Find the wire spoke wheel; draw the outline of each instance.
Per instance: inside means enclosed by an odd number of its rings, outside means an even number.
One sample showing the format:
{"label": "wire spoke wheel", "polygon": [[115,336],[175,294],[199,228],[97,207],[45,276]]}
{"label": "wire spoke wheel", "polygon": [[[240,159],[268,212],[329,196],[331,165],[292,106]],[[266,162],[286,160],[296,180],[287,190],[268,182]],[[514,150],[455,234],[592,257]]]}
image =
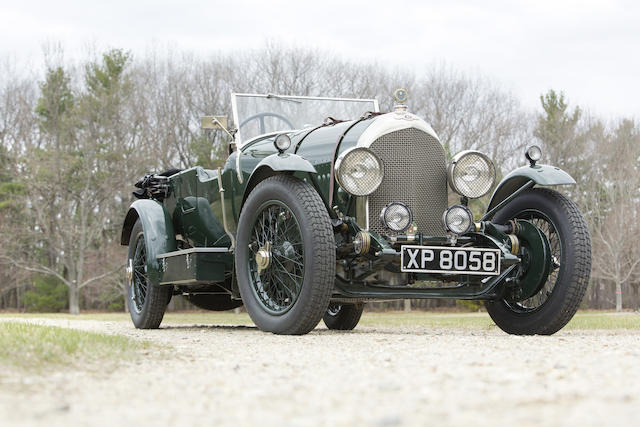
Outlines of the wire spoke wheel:
{"label": "wire spoke wheel", "polygon": [[[269,313],[276,314],[282,314],[289,310],[295,303],[301,291],[304,277],[304,246],[300,226],[293,212],[284,203],[277,201],[269,201],[260,208],[253,227],[249,245],[249,275],[252,286],[260,302]],[[262,254],[269,259],[261,265],[257,264]]]}
{"label": "wire spoke wheel", "polygon": [[149,270],[149,263],[154,257],[153,252],[147,245],[141,221],[138,219],[133,226],[130,237],[127,261],[127,290],[128,308],[133,322],[136,328],[145,329],[154,329],[159,327],[173,292],[173,286],[167,285],[159,285],[158,280],[151,274],[154,270]]}
{"label": "wire spoke wheel", "polygon": [[[512,334],[527,335],[537,334],[548,335],[555,333],[566,325],[575,314],[585,294],[589,280],[591,265],[591,246],[589,233],[584,219],[575,203],[557,191],[545,188],[534,188],[525,191],[499,211],[492,221],[502,225],[515,218],[529,221],[546,236],[550,251],[548,276],[533,295],[525,294],[519,298],[520,289],[506,289],[505,295],[502,299],[485,301],[487,311],[496,324],[504,331]],[[524,267],[516,274],[527,274],[526,268],[532,268],[531,257],[546,256],[532,251],[522,255]],[[525,276],[516,276],[516,280],[513,284],[518,286],[518,279],[526,280]],[[537,268],[546,268],[539,262]]]}
{"label": "wire spoke wheel", "polygon": [[141,313],[147,296],[148,285],[146,248],[143,234],[139,234],[136,240],[135,250],[132,263],[133,274],[131,279],[132,293],[131,298],[133,307],[137,313]]}
{"label": "wire spoke wheel", "polygon": [[552,294],[558,281],[561,265],[560,261],[562,258],[562,244],[559,233],[551,220],[548,216],[541,212],[536,210],[527,210],[518,214],[515,218],[527,220],[537,227],[545,236],[549,243],[551,251],[551,261],[550,272],[545,282],[538,292],[527,299],[518,301],[508,298],[504,301],[516,312],[530,312],[540,309],[546,302]]}
{"label": "wire spoke wheel", "polygon": [[321,198],[313,186],[292,176],[281,174],[265,179],[252,190],[243,206],[238,223],[237,244],[235,263],[238,288],[245,307],[252,320],[261,330],[281,334],[306,334],[314,328],[327,310],[334,286],[336,257],[334,235],[329,216]]}

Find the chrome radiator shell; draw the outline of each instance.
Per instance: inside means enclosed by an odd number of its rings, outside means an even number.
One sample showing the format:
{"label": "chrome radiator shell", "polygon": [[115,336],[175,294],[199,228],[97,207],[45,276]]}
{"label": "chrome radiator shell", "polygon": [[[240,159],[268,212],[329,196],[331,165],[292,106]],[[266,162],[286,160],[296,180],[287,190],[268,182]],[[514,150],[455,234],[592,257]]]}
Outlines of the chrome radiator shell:
{"label": "chrome radiator shell", "polygon": [[404,233],[396,233],[384,227],[380,220],[380,212],[385,205],[392,202],[401,202],[407,205],[411,211],[419,232],[434,236],[446,235],[441,216],[447,207],[447,184],[445,152],[438,138],[431,134],[415,127],[408,127],[384,134],[371,142],[369,147],[384,163],[384,179],[379,188],[368,197],[368,209],[369,229],[375,232],[392,236]]}

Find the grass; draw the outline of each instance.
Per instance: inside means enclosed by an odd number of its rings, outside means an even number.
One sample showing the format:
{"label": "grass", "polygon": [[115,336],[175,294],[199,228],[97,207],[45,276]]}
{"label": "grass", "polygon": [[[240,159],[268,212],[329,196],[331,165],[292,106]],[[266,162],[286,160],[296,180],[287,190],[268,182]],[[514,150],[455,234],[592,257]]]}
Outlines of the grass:
{"label": "grass", "polygon": [[494,324],[486,313],[434,313],[413,311],[408,313],[402,312],[376,312],[364,313],[360,323],[364,326],[424,326],[437,328],[486,329],[494,327]]}
{"label": "grass", "polygon": [[[439,313],[414,311],[409,313],[397,312],[364,312],[360,325],[377,327],[386,326],[415,326],[463,328],[489,329],[495,327],[493,322],[486,313]],[[565,329],[570,330],[591,330],[631,329],[640,330],[640,314],[628,312],[619,313],[586,311],[577,313]],[[246,313],[236,314],[229,312],[187,312],[167,313],[162,323],[199,324],[232,325],[252,325],[251,321]],[[0,317],[9,317],[32,318],[43,317],[65,319],[112,321],[123,321],[130,322],[129,314],[123,313],[91,313],[74,316],[62,313],[50,314],[22,314],[0,313]]]}
{"label": "grass", "polygon": [[75,367],[108,360],[119,361],[125,359],[134,359],[142,349],[150,348],[152,344],[142,341],[136,341],[120,336],[81,331],[72,329],[16,322],[0,322],[0,365],[6,367],[14,367],[30,371],[41,371],[49,368],[62,367]]}
{"label": "grass", "polygon": [[[233,324],[250,325],[252,323],[249,317],[246,313],[235,314],[230,312],[183,311],[185,312],[174,312],[166,313],[162,323],[189,323],[212,324]],[[77,315],[71,315],[67,313],[22,313],[0,312],[0,318],[6,317],[19,318],[46,318],[66,320],[84,320],[115,321],[132,322],[128,313],[120,312],[108,312],[84,313]]]}
{"label": "grass", "polygon": [[[495,328],[496,326],[487,313],[453,313],[441,314],[413,312],[407,313],[395,312],[393,313],[365,313],[361,321],[361,325],[374,326],[408,326],[413,325],[437,327],[447,327],[469,329],[467,328],[486,329]],[[569,330],[597,330],[630,329],[640,330],[640,315],[635,313],[587,312],[578,312],[564,329]]]}
{"label": "grass", "polygon": [[567,326],[567,329],[583,330],[590,329],[633,329],[640,330],[640,314],[631,312],[624,312],[620,313],[610,312],[605,313],[591,312],[586,312],[584,313],[577,313]]}

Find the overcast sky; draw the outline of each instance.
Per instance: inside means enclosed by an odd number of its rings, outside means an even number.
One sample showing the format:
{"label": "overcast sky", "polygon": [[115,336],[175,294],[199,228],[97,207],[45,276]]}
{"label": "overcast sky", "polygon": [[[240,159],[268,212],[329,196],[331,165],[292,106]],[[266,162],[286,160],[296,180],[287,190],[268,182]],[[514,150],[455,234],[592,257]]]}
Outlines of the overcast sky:
{"label": "overcast sky", "polygon": [[262,47],[267,39],[297,46],[320,48],[345,58],[367,61],[374,60],[419,71],[434,61],[443,61],[465,72],[483,74],[514,92],[526,106],[536,107],[539,95],[550,88],[564,91],[570,101],[605,117],[627,116],[640,117],[640,1],[545,0],[521,1],[494,0],[474,1],[437,0],[433,1],[354,1],[214,0],[151,1],[145,0],[71,1],[0,0],[0,55],[10,54],[36,65],[42,64],[42,45],[48,41],[61,41],[69,56],[79,55],[91,45],[101,48],[120,47],[140,53],[152,46],[171,46],[204,55],[219,50],[230,51]]}

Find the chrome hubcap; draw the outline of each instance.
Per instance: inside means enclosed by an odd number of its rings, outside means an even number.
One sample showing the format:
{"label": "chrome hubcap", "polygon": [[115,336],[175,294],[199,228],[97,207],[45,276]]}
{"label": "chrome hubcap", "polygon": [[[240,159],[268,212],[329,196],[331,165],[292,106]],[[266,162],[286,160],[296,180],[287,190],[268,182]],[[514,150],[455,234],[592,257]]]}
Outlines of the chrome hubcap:
{"label": "chrome hubcap", "polygon": [[270,242],[265,242],[267,243],[256,252],[255,258],[256,264],[258,268],[258,273],[260,273],[264,270],[268,268],[271,263],[272,256],[271,251],[271,246]]}

